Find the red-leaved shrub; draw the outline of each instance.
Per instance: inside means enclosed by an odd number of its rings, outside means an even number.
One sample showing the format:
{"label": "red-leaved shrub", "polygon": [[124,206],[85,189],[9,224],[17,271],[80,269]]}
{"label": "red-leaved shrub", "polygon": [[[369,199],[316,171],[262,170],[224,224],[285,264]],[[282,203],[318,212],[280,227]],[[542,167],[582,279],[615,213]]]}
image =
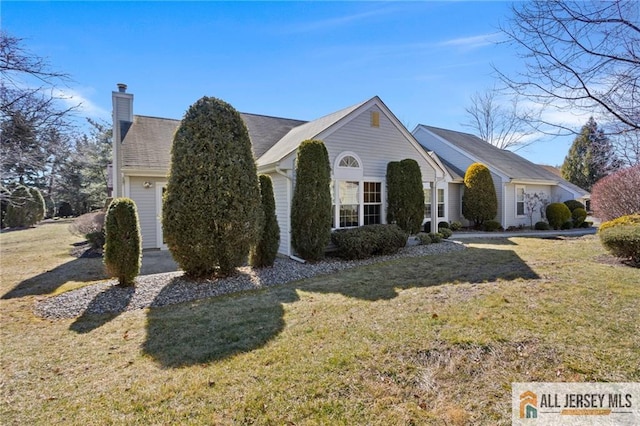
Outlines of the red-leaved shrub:
{"label": "red-leaved shrub", "polygon": [[600,180],[593,186],[591,194],[591,205],[594,215],[603,221],[608,221],[622,216],[640,213],[640,164],[629,168],[621,170],[606,177]]}

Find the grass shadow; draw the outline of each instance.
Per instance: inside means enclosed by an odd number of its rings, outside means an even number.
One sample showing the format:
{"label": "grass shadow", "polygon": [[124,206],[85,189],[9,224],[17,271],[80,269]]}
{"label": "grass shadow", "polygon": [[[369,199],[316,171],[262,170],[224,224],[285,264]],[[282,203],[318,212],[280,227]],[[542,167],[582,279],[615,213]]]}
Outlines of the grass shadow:
{"label": "grass shadow", "polygon": [[143,345],[143,352],[150,356],[163,366],[171,368],[205,363],[222,360],[237,354],[252,351],[265,345],[282,331],[285,325],[283,303],[291,303],[297,301],[298,297],[294,288],[287,286],[256,292],[248,292],[216,298],[203,299],[149,310],[147,320],[147,338]]}
{"label": "grass shadow", "polygon": [[18,298],[35,295],[44,295],[53,293],[57,289],[69,281],[85,282],[98,281],[107,278],[102,262],[101,258],[91,258],[81,257],[60,265],[53,269],[24,280],[2,296],[1,299],[9,299]]}
{"label": "grass shadow", "polygon": [[[300,289],[322,293],[337,293],[350,297],[371,301],[392,299],[398,295],[398,291],[410,288],[436,286],[449,283],[480,283],[500,280],[507,281],[519,279],[532,280],[540,277],[512,250],[501,250],[471,247],[463,251],[432,256],[405,258],[373,266],[361,267],[335,275],[314,278]],[[371,271],[375,267],[375,274]]]}
{"label": "grass shadow", "polygon": [[[114,319],[126,310],[135,292],[135,287],[130,287],[111,286],[97,294],[84,311],[82,315],[75,320],[69,327],[70,330],[82,334],[87,333],[105,324]],[[102,313],[107,309],[108,313]]]}

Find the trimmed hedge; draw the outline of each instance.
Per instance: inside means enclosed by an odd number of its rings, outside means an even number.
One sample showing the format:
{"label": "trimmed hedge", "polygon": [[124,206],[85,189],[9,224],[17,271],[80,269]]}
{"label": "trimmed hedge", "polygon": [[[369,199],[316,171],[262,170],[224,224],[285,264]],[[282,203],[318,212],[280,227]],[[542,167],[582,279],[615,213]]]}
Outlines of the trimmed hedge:
{"label": "trimmed hedge", "polygon": [[175,133],[171,153],[171,168],[164,197],[162,222],[165,240],[175,260],[188,276],[194,278],[206,278],[217,275],[225,276],[246,262],[250,249],[257,241],[262,224],[263,213],[260,204],[260,193],[256,166],[247,129],[239,113],[230,105],[222,100],[204,96],[189,108]]}
{"label": "trimmed hedge", "polygon": [[280,229],[277,221],[275,204],[272,181],[270,177],[266,175],[260,175],[259,178],[261,197],[261,203],[264,216],[264,221],[259,241],[251,250],[250,262],[253,267],[273,266],[277,253],[280,240]]}
{"label": "trimmed hedge", "polygon": [[430,238],[432,243],[440,243],[442,242],[443,236],[441,233],[432,233],[434,232],[428,234],[428,235]]}
{"label": "trimmed hedge", "polygon": [[357,228],[337,230],[332,233],[331,239],[337,248],[337,255],[346,259],[362,259],[377,255],[393,254],[406,245],[408,234],[396,225],[380,224],[374,225],[368,225]]}
{"label": "trimmed hedge", "polygon": [[297,152],[295,185],[291,210],[291,234],[293,247],[299,256],[306,260],[313,261],[322,259],[326,248],[331,240],[332,206],[330,187],[331,172],[328,153],[324,143],[319,140],[306,140],[301,143]]}
{"label": "trimmed hedge", "polygon": [[462,223],[457,221],[452,221],[450,225],[450,229],[453,231],[457,231],[461,229],[462,227]]}
{"label": "trimmed hedge", "polygon": [[640,215],[629,215],[602,224],[598,232],[602,244],[610,253],[617,257],[628,260],[640,266]]}
{"label": "trimmed hedge", "polygon": [[552,203],[547,206],[546,211],[546,216],[550,226],[554,229],[560,229],[563,225],[563,224],[571,219],[571,212],[567,206],[563,203]]}
{"label": "trimmed hedge", "polygon": [[493,220],[497,214],[498,205],[496,191],[490,171],[486,166],[480,163],[472,163],[465,172],[464,181],[465,186],[462,201],[462,212],[464,217],[468,220],[473,221],[476,228],[481,227],[486,221]]}
{"label": "trimmed hedge", "polygon": [[445,239],[447,239],[451,237],[453,233],[453,232],[451,229],[447,228],[439,228],[439,233],[443,235],[441,236]]}
{"label": "trimmed hedge", "polygon": [[424,193],[420,168],[417,162],[412,159],[405,159],[398,162],[388,162],[386,177],[388,206],[387,211],[387,223],[394,223],[410,234],[415,234],[419,232],[424,218]]}
{"label": "trimmed hedge", "polygon": [[128,198],[115,198],[111,203],[106,213],[104,230],[105,230],[104,262],[108,275],[118,278],[120,286],[134,286],[135,277],[140,273],[142,254],[142,241],[137,210],[135,202]]}
{"label": "trimmed hedge", "polygon": [[422,232],[421,232],[416,235],[421,246],[422,245],[428,245],[432,243],[431,237],[426,233]]}

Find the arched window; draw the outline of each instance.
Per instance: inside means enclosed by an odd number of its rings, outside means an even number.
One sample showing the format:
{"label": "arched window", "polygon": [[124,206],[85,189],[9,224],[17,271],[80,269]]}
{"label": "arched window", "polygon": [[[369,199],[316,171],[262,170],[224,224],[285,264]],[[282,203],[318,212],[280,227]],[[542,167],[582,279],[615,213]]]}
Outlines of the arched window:
{"label": "arched window", "polygon": [[341,159],[339,163],[339,167],[358,168],[360,167],[358,160],[354,157],[350,155],[346,155]]}

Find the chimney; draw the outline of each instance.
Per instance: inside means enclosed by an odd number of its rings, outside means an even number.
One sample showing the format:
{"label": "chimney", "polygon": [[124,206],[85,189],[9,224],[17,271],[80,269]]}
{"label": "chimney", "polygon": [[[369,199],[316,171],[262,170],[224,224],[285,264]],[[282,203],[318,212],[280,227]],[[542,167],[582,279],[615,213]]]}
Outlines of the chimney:
{"label": "chimney", "polygon": [[120,197],[124,195],[123,180],[121,173],[122,159],[121,149],[120,147],[133,121],[133,94],[126,93],[127,85],[122,83],[117,84],[118,91],[112,91],[112,104],[113,110],[112,114],[113,126],[113,197]]}

